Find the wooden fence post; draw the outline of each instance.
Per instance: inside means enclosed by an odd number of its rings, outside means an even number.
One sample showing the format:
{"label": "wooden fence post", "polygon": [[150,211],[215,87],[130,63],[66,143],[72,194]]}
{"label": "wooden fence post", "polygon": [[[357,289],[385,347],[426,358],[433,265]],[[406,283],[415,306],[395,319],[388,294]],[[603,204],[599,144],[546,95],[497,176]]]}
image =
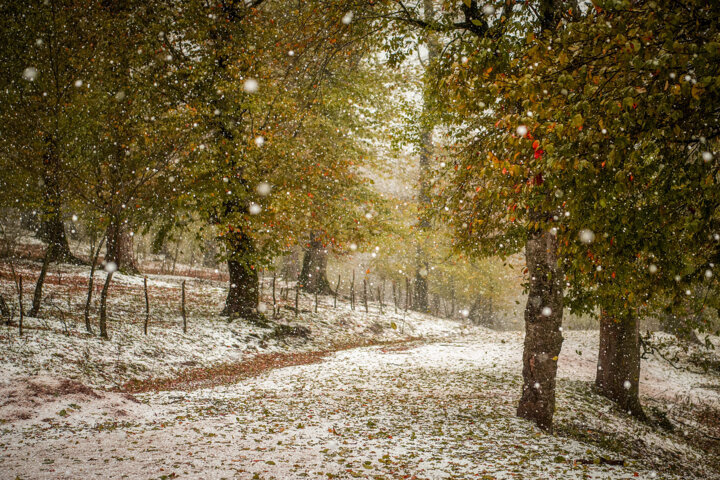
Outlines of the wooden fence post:
{"label": "wooden fence post", "polygon": [[276,310],[277,303],[276,300],[276,274],[274,271],[273,275],[272,286],[272,290],[273,310],[273,318],[276,318],[277,311]]}
{"label": "wooden fence post", "polygon": [[355,308],[355,287],[354,289],[355,281],[355,272],[354,268],[352,272],[351,291],[351,308],[354,312]]}
{"label": "wooden fence post", "polygon": [[340,274],[338,274],[338,279],[334,293],[334,308],[337,308],[337,298],[339,293],[339,289],[341,278]]}
{"label": "wooden fence post", "polygon": [[295,317],[297,318],[299,314],[299,297],[300,281],[296,282],[295,307]]}
{"label": "wooden fence post", "polygon": [[107,330],[107,299],[109,292],[109,288],[114,271],[115,270],[110,270],[107,274],[105,282],[103,288],[101,292],[100,307],[99,323],[100,331],[100,337],[104,339],[110,339]]}
{"label": "wooden fence post", "polygon": [[39,313],[41,305],[43,287],[50,261],[50,257],[54,248],[48,245],[44,258],[40,273],[36,285],[33,297],[31,311],[27,314],[31,317],[36,317]]}
{"label": "wooden fence post", "polygon": [[183,322],[183,333],[187,333],[187,323],[185,303],[185,280],[183,280],[181,286],[181,310]]}
{"label": "wooden fence post", "polygon": [[144,334],[147,335],[148,333],[148,329],[150,316],[149,307],[149,301],[147,281],[147,276],[144,276],[144,292],[146,312],[145,320],[144,325]]}
{"label": "wooden fence post", "polygon": [[100,251],[107,236],[103,236],[97,247],[97,250],[93,251],[91,247],[92,262],[90,274],[89,278],[88,293],[84,311],[84,317],[86,329],[87,333],[92,333],[92,330],[89,317],[89,314],[93,291],[94,279],[94,275],[96,268],[99,256]]}
{"label": "wooden fence post", "polygon": [[22,336],[23,332],[24,307],[23,304],[23,292],[22,277],[20,274],[18,277],[18,284],[19,306],[19,335]]}
{"label": "wooden fence post", "polygon": [[364,277],[363,280],[363,297],[366,313],[369,313],[368,304],[367,285],[367,281]]}
{"label": "wooden fence post", "polygon": [[410,307],[411,299],[411,295],[410,282],[408,277],[405,277],[406,290],[405,297],[405,311],[407,311]]}

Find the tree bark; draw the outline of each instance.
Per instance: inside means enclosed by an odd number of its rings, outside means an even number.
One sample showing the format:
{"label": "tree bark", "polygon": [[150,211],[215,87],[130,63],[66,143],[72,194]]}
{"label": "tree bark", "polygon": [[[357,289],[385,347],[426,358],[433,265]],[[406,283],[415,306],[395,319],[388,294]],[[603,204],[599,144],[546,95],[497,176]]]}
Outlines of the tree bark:
{"label": "tree bark", "polygon": [[315,293],[327,295],[333,295],[332,289],[327,278],[327,251],[320,238],[317,234],[311,232],[310,240],[304,253],[302,267],[299,280],[304,290],[309,293]]}
{"label": "tree bark", "polygon": [[106,262],[113,262],[117,265],[117,270],[126,273],[138,273],[138,269],[135,263],[133,255],[133,238],[127,224],[122,223],[119,218],[111,221],[107,229]]}
{"label": "tree bark", "polygon": [[541,429],[552,432],[555,403],[555,395],[557,363],[563,340],[561,331],[563,308],[563,283],[562,273],[557,265],[557,241],[555,236],[547,232],[531,233],[526,245],[526,260],[530,278],[529,295],[525,311],[525,323],[526,331],[523,356],[523,381],[522,394],[517,411],[518,416],[535,422]]}
{"label": "tree bark", "polygon": [[62,218],[62,190],[59,179],[61,174],[60,160],[56,152],[54,141],[51,138],[48,142],[47,150],[43,157],[43,212],[39,234],[40,238],[47,243],[50,253],[50,262],[64,262],[78,264],[83,263],[71,253]]}
{"label": "tree bark", "polygon": [[639,399],[640,357],[639,322],[636,316],[630,313],[622,315],[612,315],[607,312],[602,312],[600,320],[600,340],[597,371],[595,384],[600,394],[615,402],[619,408],[640,419],[645,418]]}
{"label": "tree bark", "polygon": [[257,271],[252,262],[255,252],[255,247],[251,239],[240,232],[233,232],[227,239],[230,256],[227,262],[230,280],[230,286],[226,300],[225,306],[221,314],[225,316],[239,316],[246,319],[254,319],[260,317],[257,308],[259,301],[259,281]]}
{"label": "tree bark", "polygon": [[[431,205],[430,196],[430,165],[433,149],[433,141],[432,137],[433,125],[426,119],[420,133],[421,145],[419,159],[419,183],[418,200],[421,209],[429,209]],[[415,286],[413,309],[425,313],[429,313],[428,284],[429,264],[427,260],[428,256],[423,245],[419,244],[416,251],[416,263]],[[429,67],[439,55],[439,44],[435,35],[428,32],[425,39],[427,50],[427,61]],[[433,0],[424,0],[423,6],[424,10],[424,20],[429,23],[434,20],[435,13]],[[421,212],[421,217],[418,224],[419,231],[428,231],[431,225],[425,212]],[[430,110],[429,99],[425,97],[423,109],[426,115]]]}

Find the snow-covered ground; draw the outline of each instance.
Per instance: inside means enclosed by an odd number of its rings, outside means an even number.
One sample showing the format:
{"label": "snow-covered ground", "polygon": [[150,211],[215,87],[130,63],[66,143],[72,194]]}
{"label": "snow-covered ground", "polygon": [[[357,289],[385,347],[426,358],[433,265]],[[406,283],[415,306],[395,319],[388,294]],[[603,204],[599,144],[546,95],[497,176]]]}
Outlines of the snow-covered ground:
{"label": "snow-covered ground", "polygon": [[[642,363],[641,397],[655,426],[640,422],[616,410],[610,402],[594,394],[591,386],[597,362],[597,331],[567,331],[560,360],[555,435],[547,435],[514,415],[521,384],[522,332],[497,332],[415,313],[404,315],[371,303],[369,314],[361,307],[352,312],[344,300],[334,309],[331,298],[322,297],[319,312],[305,311],[298,316],[283,307],[283,318],[265,328],[217,317],[224,290],[221,283],[187,278],[190,330],[183,335],[177,310],[179,277],[150,277],[153,317],[149,336],[142,334],[142,280],[119,275],[111,299],[111,340],[105,342],[84,333],[81,318],[68,314],[64,324],[47,309],[47,319],[28,319],[25,335],[19,339],[15,326],[0,329],[0,478],[526,478],[720,478],[720,447],[717,417],[720,410],[720,376],[703,372],[682,356],[676,369],[652,353]],[[172,390],[159,389],[151,380],[186,376],[222,365],[246,365],[254,361],[267,363],[260,369],[205,389],[203,383],[181,382]],[[83,267],[64,267],[61,282],[52,277],[48,292],[82,306],[82,288],[73,295],[72,286]],[[310,337],[279,337],[273,334],[276,323],[310,328]],[[145,393],[122,393],[130,380],[146,381]],[[286,357],[321,351],[324,355],[284,364]],[[312,310],[312,298],[302,297],[302,309]],[[603,460],[624,460],[624,466],[605,465]],[[675,427],[659,427],[663,417]],[[263,299],[269,303],[267,284]]]}
{"label": "snow-covered ground", "polygon": [[[87,391],[77,384],[64,384],[43,376],[22,384],[23,396],[37,401],[32,414],[3,424],[0,445],[0,476],[7,478],[207,478],[581,478],[720,478],[708,456],[679,432],[669,432],[637,422],[614,409],[610,403],[593,394],[585,381],[594,371],[592,350],[597,341],[595,332],[567,332],[560,369],[556,436],[541,433],[528,422],[513,417],[520,387],[521,335],[511,332],[475,331],[449,339],[390,346],[366,347],[337,352],[323,362],[277,369],[232,385],[189,391],[165,391],[128,396],[120,393]],[[702,392],[707,405],[719,406],[718,383],[707,384],[709,379],[659,374],[657,387],[681,396],[687,386]],[[626,460],[624,467],[592,464],[600,458]],[[657,359],[645,362],[645,370],[652,373]],[[648,406],[668,404],[645,397]]]}
{"label": "snow-covered ground", "polygon": [[[86,333],[82,313],[86,296],[88,268],[64,265],[49,274],[44,291],[45,298],[39,319],[25,317],[25,334],[20,338],[16,327],[0,326],[0,381],[40,374],[58,375],[97,388],[116,388],[130,381],[172,377],[189,369],[248,360],[258,353],[330,350],[371,343],[402,341],[412,337],[443,338],[468,327],[457,322],[400,310],[397,314],[392,306],[386,305],[381,315],[377,303],[370,302],[368,314],[360,304],[353,311],[343,298],[334,309],[332,297],[320,296],[318,313],[314,313],[314,297],[303,294],[300,298],[300,315],[295,317],[293,289],[285,300],[280,297],[280,288],[287,285],[277,281],[276,296],[279,313],[273,320],[270,280],[265,281],[262,297],[270,323],[267,328],[219,316],[227,290],[225,283],[188,277],[174,277],[166,275],[150,275],[148,281],[151,316],[148,336],[143,333],[145,308],[142,277],[117,273],[113,276],[108,303],[110,341]],[[186,283],[188,332],[183,334],[180,310],[180,284],[184,279]],[[15,300],[14,286],[5,270],[0,289],[6,299]],[[304,327],[310,331],[310,336],[283,334],[277,326]],[[29,264],[16,269],[28,279],[36,275],[37,266]],[[97,303],[100,295],[95,292],[91,317],[96,331]],[[35,286],[25,282],[26,311]],[[99,271],[95,280],[96,289],[102,288],[106,272]]]}

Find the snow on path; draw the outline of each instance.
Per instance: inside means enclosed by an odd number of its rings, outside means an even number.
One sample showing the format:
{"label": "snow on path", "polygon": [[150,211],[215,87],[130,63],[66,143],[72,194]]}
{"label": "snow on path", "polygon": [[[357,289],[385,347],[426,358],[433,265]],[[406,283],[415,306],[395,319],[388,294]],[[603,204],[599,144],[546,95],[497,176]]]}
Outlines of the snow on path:
{"label": "snow on path", "polygon": [[[432,478],[675,478],[634,460],[625,467],[572,465],[571,459],[615,458],[616,454],[567,438],[539,433],[531,424],[513,417],[520,386],[519,370],[523,336],[513,332],[488,332],[442,343],[421,344],[405,349],[401,347],[372,347],[339,352],[323,363],[281,368],[231,386],[187,392],[174,391],[140,395],[141,405],[124,401],[122,415],[91,406],[77,405],[66,410],[66,416],[20,421],[0,426],[0,478],[261,478]],[[560,365],[560,376],[583,377],[594,365],[587,355],[580,356],[573,351],[592,346],[593,336],[584,332],[568,335]],[[115,394],[105,394],[117,405]]]}

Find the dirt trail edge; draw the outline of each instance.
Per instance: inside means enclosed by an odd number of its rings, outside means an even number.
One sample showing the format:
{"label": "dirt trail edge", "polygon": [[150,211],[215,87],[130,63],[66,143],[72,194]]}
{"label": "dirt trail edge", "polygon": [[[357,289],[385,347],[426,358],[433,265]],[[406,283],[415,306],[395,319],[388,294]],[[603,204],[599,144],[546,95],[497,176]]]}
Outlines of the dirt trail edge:
{"label": "dirt trail edge", "polygon": [[422,339],[418,337],[409,337],[404,339],[387,341],[365,341],[337,344],[328,349],[308,352],[266,353],[260,353],[240,362],[225,362],[208,367],[189,368],[180,372],[176,376],[138,380],[133,380],[118,387],[109,389],[110,392],[131,393],[129,394],[166,391],[191,391],[236,383],[244,379],[257,376],[269,370],[293,366],[312,364],[321,362],[331,354],[356,348],[376,346],[390,346],[412,344],[420,344]]}

